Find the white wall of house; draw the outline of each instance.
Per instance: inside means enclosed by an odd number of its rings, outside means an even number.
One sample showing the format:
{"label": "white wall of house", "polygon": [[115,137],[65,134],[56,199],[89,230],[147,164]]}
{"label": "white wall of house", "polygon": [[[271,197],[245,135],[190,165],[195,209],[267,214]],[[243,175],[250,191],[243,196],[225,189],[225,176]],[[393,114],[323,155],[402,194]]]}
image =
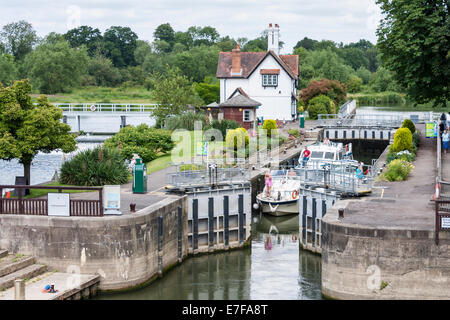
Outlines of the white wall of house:
{"label": "white wall of house", "polygon": [[[248,79],[236,78],[220,79],[220,103],[224,102],[239,86],[253,99],[263,104],[258,108],[256,116],[266,119],[292,120],[292,94],[296,95],[296,90],[294,86],[295,81],[289,75],[270,54],[268,55],[260,65],[254,71]],[[262,76],[259,71],[262,69],[280,69],[280,73],[278,76],[278,87],[264,87],[262,84]]]}

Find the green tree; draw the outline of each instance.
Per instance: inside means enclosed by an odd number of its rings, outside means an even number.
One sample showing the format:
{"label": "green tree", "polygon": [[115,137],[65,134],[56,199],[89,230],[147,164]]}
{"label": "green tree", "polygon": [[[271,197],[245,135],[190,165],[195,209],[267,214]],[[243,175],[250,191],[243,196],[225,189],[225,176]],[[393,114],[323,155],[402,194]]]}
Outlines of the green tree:
{"label": "green tree", "polygon": [[363,83],[362,79],[355,75],[351,75],[345,84],[348,92],[353,93],[359,92],[361,89]]}
{"label": "green tree", "polygon": [[195,90],[200,97],[204,102],[205,104],[209,104],[213,102],[215,102],[219,103],[220,97],[220,83],[218,82],[214,83],[210,83],[210,81],[208,81],[208,77],[206,77],[204,81],[200,83],[194,83],[194,86]]}
{"label": "green tree", "polygon": [[153,34],[155,41],[164,41],[169,44],[169,50],[164,52],[169,52],[173,46],[175,42],[175,33],[172,27],[171,27],[169,23],[165,23],[158,26],[155,30]]}
{"label": "green tree", "polygon": [[17,74],[17,68],[14,62],[14,57],[11,57],[13,56],[7,54],[3,55],[0,54],[0,84],[2,83],[6,85],[8,85],[12,83],[16,78]]}
{"label": "green tree", "polygon": [[0,33],[0,38],[5,45],[6,52],[14,56],[16,60],[22,60],[26,54],[32,51],[34,45],[38,42],[38,38],[36,32],[33,28],[31,24],[22,20],[18,22],[9,23],[3,27]]}
{"label": "green tree", "polygon": [[49,44],[45,43],[38,46],[34,51],[27,55],[24,64],[34,86],[38,88],[40,92],[48,94],[60,92],[67,92],[81,83],[81,76],[86,74],[86,67],[89,59],[85,47],[80,48],[82,49],[71,48],[67,41],[61,41],[54,44]]}
{"label": "green tree", "polygon": [[135,65],[135,60],[134,53],[137,47],[137,42],[138,36],[128,27],[113,26],[106,30],[103,36],[103,47],[104,53],[107,57],[111,59],[115,67],[123,67],[133,65]]}
{"label": "green tree", "polygon": [[177,68],[171,68],[167,66],[166,74],[155,74],[152,80],[153,92],[153,96],[158,104],[152,111],[152,115],[156,118],[159,125],[162,125],[163,121],[167,116],[174,115],[179,115],[186,110],[188,105],[198,106],[202,104],[202,101],[187,78],[181,74],[181,71]]}
{"label": "green tree", "polygon": [[141,40],[137,40],[137,46],[135,52],[134,51],[135,60],[138,65],[142,65],[144,63],[146,56],[152,53],[151,45],[146,41]]}
{"label": "green tree", "polygon": [[87,70],[89,75],[95,80],[95,85],[100,86],[114,86],[118,84],[121,80],[121,75],[118,69],[113,66],[111,60],[101,55],[89,59],[87,66]]}
{"label": "green tree", "polygon": [[304,37],[302,40],[298,41],[294,48],[295,49],[302,47],[306,49],[307,50],[313,50],[314,46],[318,41],[317,40],[309,39],[308,37]]}
{"label": "green tree", "polygon": [[360,67],[356,72],[356,75],[363,81],[363,85],[364,84],[370,83],[369,82],[372,76],[372,74],[369,70],[364,67]]}
{"label": "green tree", "polygon": [[89,26],[79,26],[81,27],[74,28],[65,33],[64,37],[69,43],[72,48],[76,48],[86,45],[88,53],[91,57],[98,53],[101,46],[102,36],[100,30],[97,28],[93,28]]}
{"label": "green tree", "polygon": [[377,71],[373,74],[369,84],[370,89],[375,92],[393,91],[396,92],[401,91],[399,86],[395,80],[394,77],[393,73],[387,69],[383,67],[379,67]]}
{"label": "green tree", "polygon": [[387,68],[393,71],[395,79],[405,88],[408,95],[417,103],[424,103],[433,101],[437,104],[445,105],[450,98],[449,82],[450,76],[450,61],[449,57],[450,47],[450,36],[449,5],[448,1],[436,0],[398,0],[394,1],[384,0],[377,0],[384,16],[377,30],[378,46],[381,53],[383,62]]}
{"label": "green tree", "polygon": [[358,48],[346,47],[348,48],[339,49],[338,51],[339,57],[340,55],[343,59],[344,63],[350,66],[355,70],[356,70],[361,67],[363,67],[367,68],[369,65],[369,61],[365,55],[364,51]]}
{"label": "green tree", "polygon": [[52,151],[60,149],[64,152],[73,152],[76,148],[76,142],[73,135],[70,132],[70,126],[61,122],[62,116],[62,110],[50,104],[45,96],[38,97],[36,105],[32,103],[31,96],[31,86],[28,80],[15,81],[12,86],[4,88],[0,87],[0,159],[7,160],[18,159],[20,163],[24,166],[24,175],[28,184],[30,183],[31,169],[30,171],[32,161],[38,152],[50,153]]}

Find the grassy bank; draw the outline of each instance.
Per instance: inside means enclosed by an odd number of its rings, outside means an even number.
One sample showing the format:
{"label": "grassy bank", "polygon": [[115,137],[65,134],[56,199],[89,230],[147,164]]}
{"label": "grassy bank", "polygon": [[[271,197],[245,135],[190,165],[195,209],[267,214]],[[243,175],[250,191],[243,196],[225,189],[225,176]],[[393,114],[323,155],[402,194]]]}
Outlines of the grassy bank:
{"label": "grassy bank", "polygon": [[[57,103],[72,103],[76,102],[97,103],[155,103],[149,91],[143,87],[96,87],[90,86],[75,89],[70,93],[60,93],[47,96],[50,102]],[[41,94],[35,93],[32,95],[34,100]]]}
{"label": "grassy bank", "polygon": [[436,111],[434,112],[448,111],[450,107],[450,103],[447,101],[447,106],[443,107],[441,106],[437,107],[433,107],[433,103],[424,104],[420,104],[415,106],[413,102],[408,100],[408,99],[404,93],[390,92],[381,92],[379,93],[359,93],[347,94],[347,99],[355,99],[357,103],[357,106],[376,106],[389,107],[390,110],[395,111]]}
{"label": "grassy bank", "polygon": [[[45,196],[49,193],[58,193],[58,189],[54,188],[56,189],[30,189],[30,195],[25,196],[24,198],[38,198],[44,196]],[[58,182],[49,182],[51,183],[43,184],[43,186],[66,187],[71,187],[71,185],[68,185],[62,184]],[[74,193],[89,192],[93,192],[95,191],[83,190],[64,190],[61,192],[66,193]],[[16,198],[18,197],[14,197],[12,198]]]}

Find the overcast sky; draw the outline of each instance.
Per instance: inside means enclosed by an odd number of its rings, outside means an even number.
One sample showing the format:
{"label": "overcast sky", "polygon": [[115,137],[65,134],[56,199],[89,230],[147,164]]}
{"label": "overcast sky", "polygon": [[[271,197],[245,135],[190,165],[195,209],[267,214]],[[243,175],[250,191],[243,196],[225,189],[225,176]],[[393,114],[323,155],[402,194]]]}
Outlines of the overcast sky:
{"label": "overcast sky", "polygon": [[191,25],[202,26],[209,25],[216,28],[221,36],[229,35],[234,38],[242,37],[255,38],[271,23],[279,23],[281,40],[286,43],[282,53],[289,53],[298,41],[306,37],[319,40],[324,39],[347,43],[357,41],[363,38],[376,43],[375,31],[380,17],[380,11],[374,0],[221,0],[84,0],[80,1],[60,0],[0,0],[0,27],[12,21],[26,20],[31,23],[41,38],[52,31],[63,33],[74,27],[85,25],[99,28],[102,32],[111,26],[129,26],[143,40],[153,41],[153,33],[156,27],[163,23],[170,23],[175,31],[185,31]]}

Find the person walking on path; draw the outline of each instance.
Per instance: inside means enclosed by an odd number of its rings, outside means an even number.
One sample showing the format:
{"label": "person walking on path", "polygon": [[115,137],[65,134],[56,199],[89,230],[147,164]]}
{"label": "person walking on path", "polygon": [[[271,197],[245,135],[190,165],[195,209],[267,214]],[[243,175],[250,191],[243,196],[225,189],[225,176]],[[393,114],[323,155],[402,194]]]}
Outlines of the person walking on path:
{"label": "person walking on path", "polygon": [[449,148],[449,146],[450,134],[448,130],[444,130],[443,134],[442,135],[442,140],[444,152],[446,154]]}

